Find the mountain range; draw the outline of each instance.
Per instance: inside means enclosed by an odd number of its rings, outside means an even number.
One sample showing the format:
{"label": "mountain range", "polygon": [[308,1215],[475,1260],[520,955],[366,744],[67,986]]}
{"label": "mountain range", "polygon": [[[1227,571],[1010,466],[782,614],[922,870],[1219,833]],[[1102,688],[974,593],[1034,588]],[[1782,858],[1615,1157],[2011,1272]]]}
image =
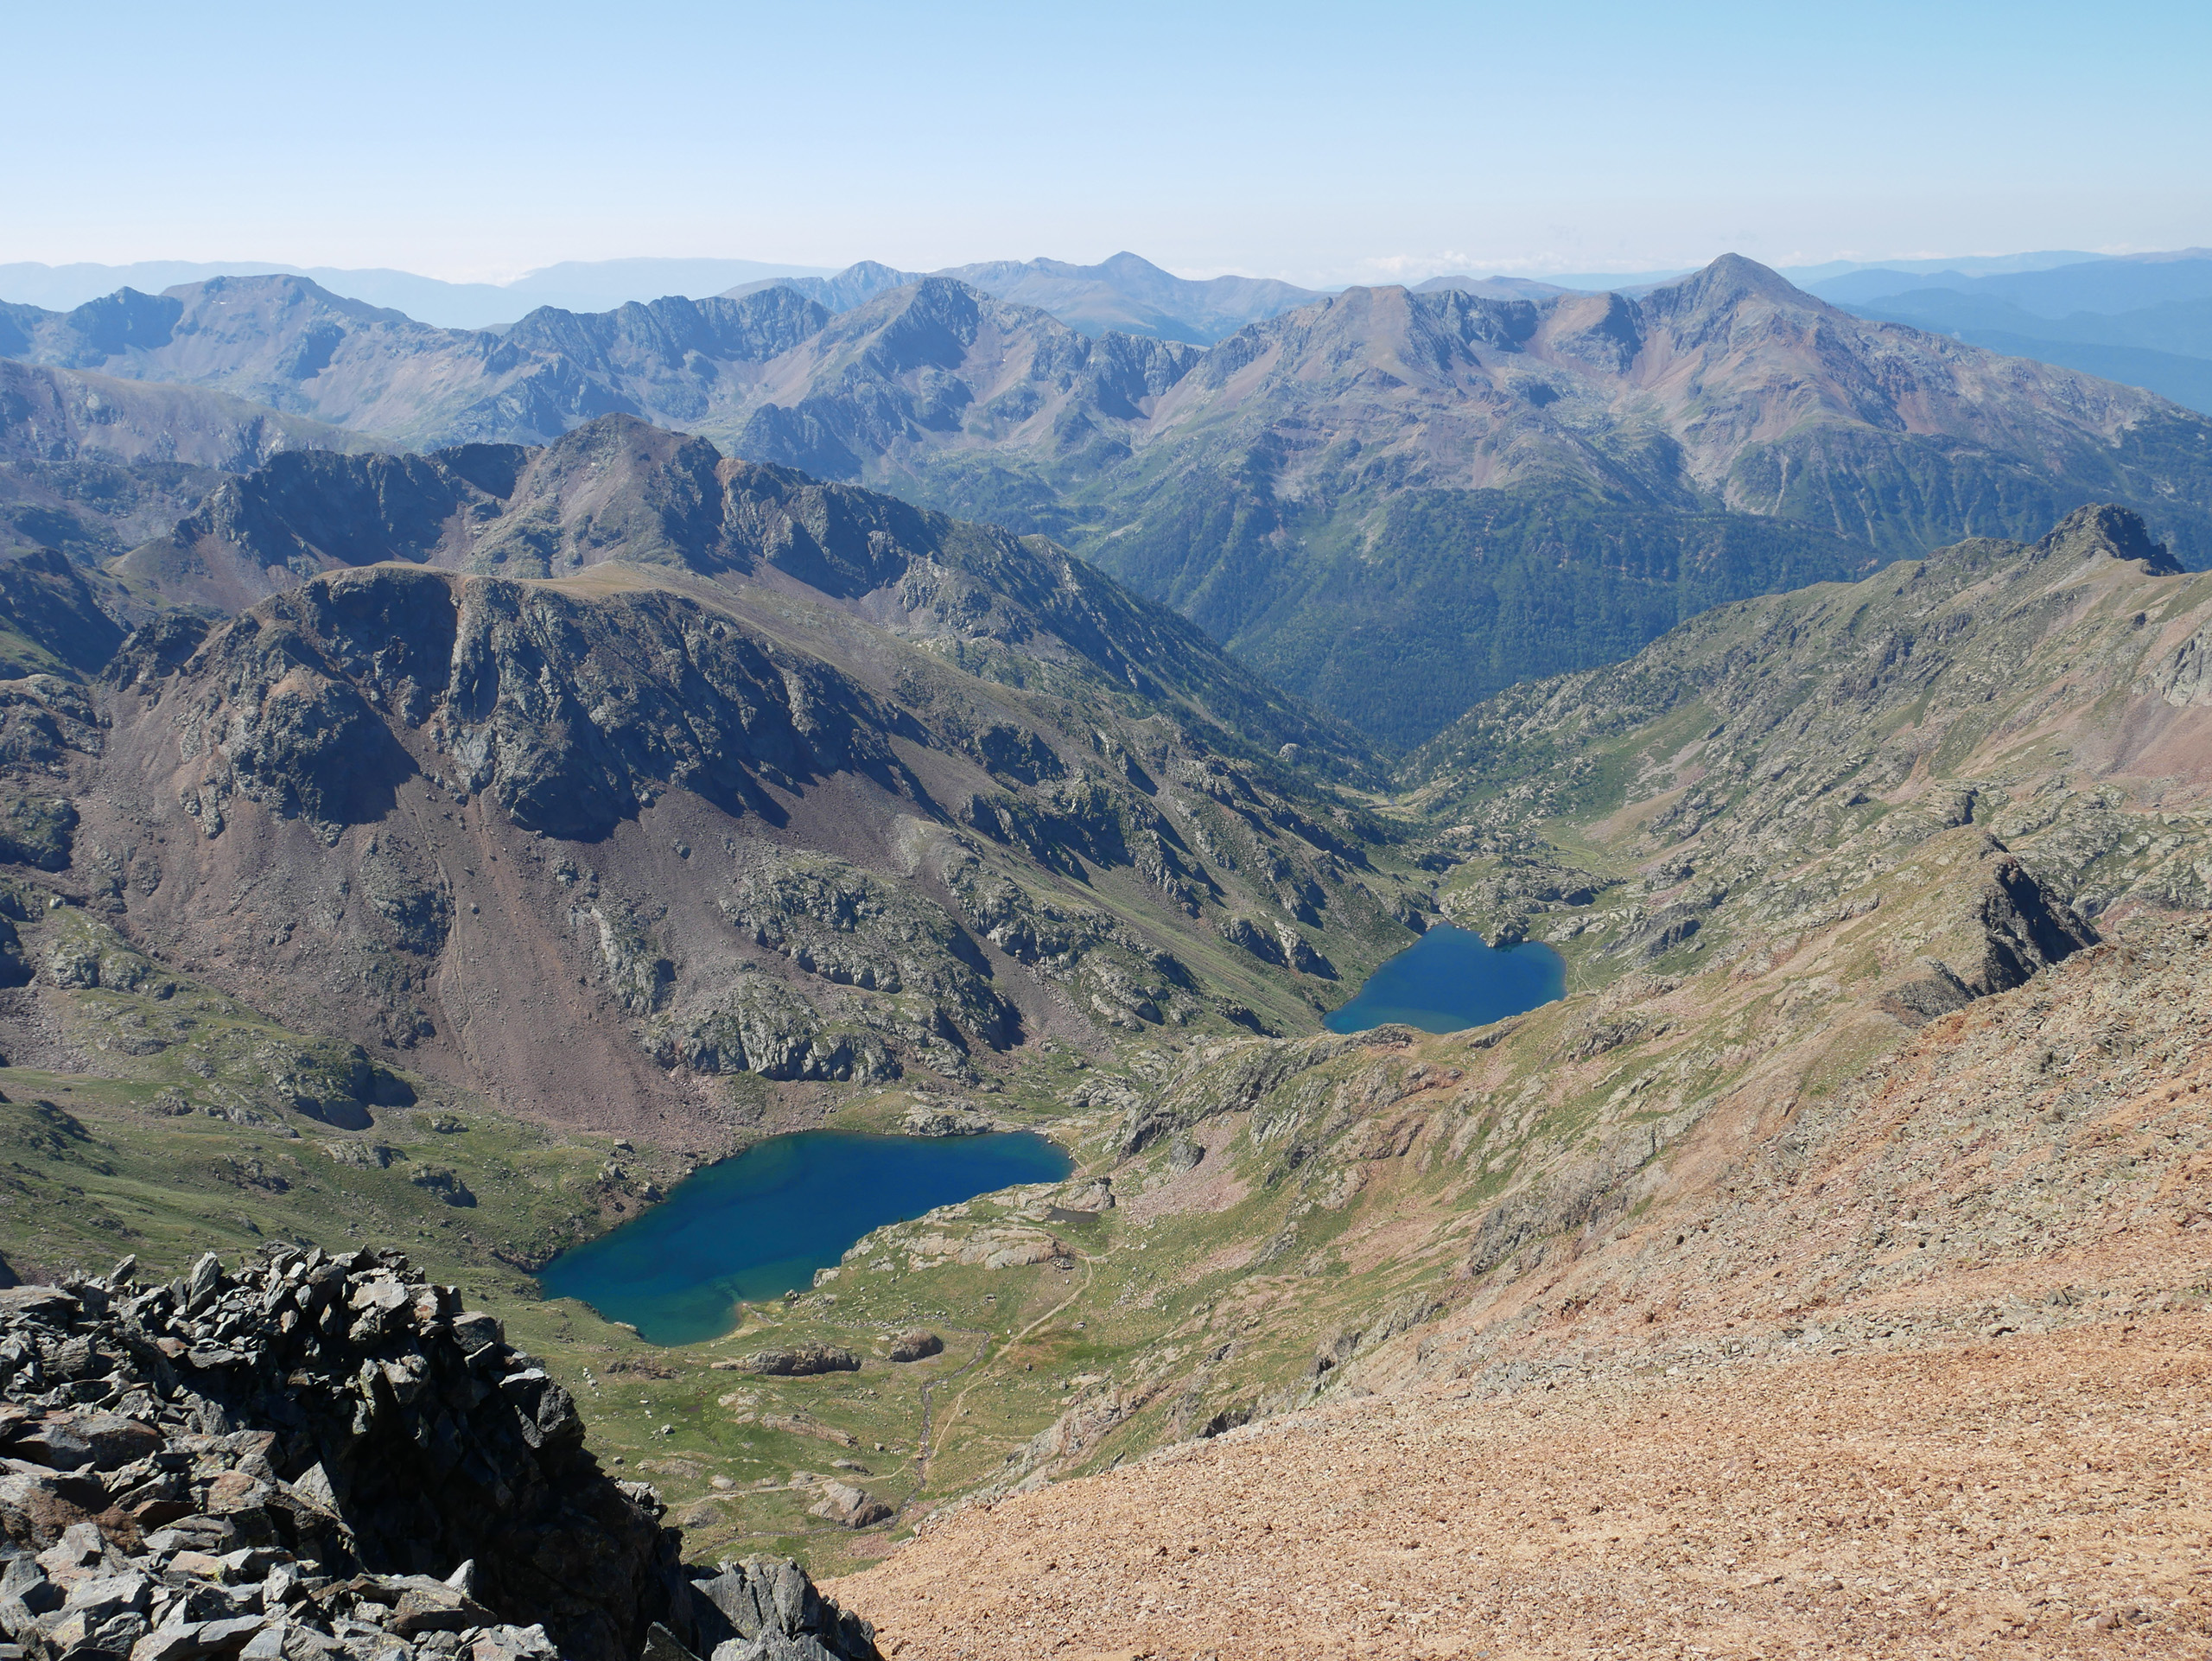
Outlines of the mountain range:
{"label": "mountain range", "polygon": [[766,279],[731,291],[735,296],[775,284],[795,290],[836,313],[857,309],[880,294],[932,277],[953,280],[996,298],[1042,310],[1082,334],[1100,335],[1111,332],[1209,346],[1243,328],[1324,297],[1321,294],[1277,280],[1228,276],[1201,281],[1178,277],[1126,251],[1090,267],[1048,259],[982,262],[927,273],[902,271],[872,262],[861,262],[833,277]]}
{"label": "mountain range", "polygon": [[1974,530],[2024,531],[2094,496],[2139,503],[2187,560],[2207,555],[2212,425],[2152,396],[1840,312],[1749,262],[1731,258],[1649,295],[1500,300],[1449,290],[1355,290],[1250,327],[1202,353],[1162,343],[1084,342],[1046,321],[934,278],[841,315],[766,372],[753,411],[731,431],[738,449],[1047,533],[1192,616],[1247,660],[1389,741],[1413,742],[1482,693],[1598,651],[1617,657],[1704,603],[1853,571]]}
{"label": "mountain range", "polygon": [[2212,256],[2199,249],[2166,254],[2107,258],[2018,273],[1971,274],[1954,270],[1906,272],[1874,267],[1812,284],[1821,296],[1868,317],[1905,322],[2011,355],[2031,357],[2155,391],[2195,410],[2212,411]]}
{"label": "mountain range", "polygon": [[[1389,834],[1322,780],[1376,780],[1371,753],[1222,655],[1196,628],[1046,544],[718,454],[709,443],[610,416],[540,449],[484,444],[420,456],[297,452],[216,489],[199,512],[111,567],[135,601],[161,613],[115,659],[101,741],[72,761],[48,744],[16,790],[51,795],[55,762],[80,768],[73,856],[147,949],[219,973],[292,1023],[408,1054],[412,1066],[558,1119],[613,1098],[710,1126],[726,1123],[725,1078],[871,1082],[918,1072],[974,1082],[984,1058],[1046,1034],[1151,1025],[1192,1033],[1296,1025],[1317,996],[1408,939],[1400,883],[1369,863]],[[76,709],[84,694],[31,681],[23,698]]]}
{"label": "mountain range", "polygon": [[66,311],[125,287],[149,293],[226,277],[299,276],[342,297],[399,311],[444,328],[500,328],[542,305],[582,311],[604,310],[668,294],[706,296],[767,277],[823,276],[822,268],[745,260],[635,258],[600,261],[566,261],[535,270],[508,283],[455,283],[387,268],[349,269],[254,262],[149,261],[122,265],[78,264],[53,266],[30,262],[0,264],[0,301]]}
{"label": "mountain range", "polygon": [[[2152,395],[1841,311],[1734,256],[1639,296],[1355,289],[1247,323],[1211,347],[1110,330],[1096,336],[953,278],[864,270],[821,301],[783,282],[706,302],[670,299],[591,315],[541,309],[502,334],[444,330],[330,295],[299,277],[219,278],[152,297],[127,291],[71,313],[0,312],[0,348],[41,365],[207,387],[415,449],[469,442],[544,443],[581,422],[618,412],[700,433],[743,455],[1052,538],[1192,618],[1245,661],[1391,745],[1419,743],[1483,695],[1527,677],[1618,658],[1704,605],[1861,570],[1969,533],[2018,534],[2093,498],[2136,506],[2187,563],[2212,553],[2212,424]],[[1211,288],[1227,314],[1290,296]],[[1001,270],[1020,283],[1083,283],[1084,270]]]}
{"label": "mountain range", "polygon": [[[505,334],[437,330],[289,277],[226,277],[82,314],[9,313],[7,461],[77,540],[0,562],[0,1239],[16,1271],[67,1276],[80,1306],[195,1310],[146,1375],[250,1471],[207,1478],[168,1539],[321,1515],[322,1489],[215,1405],[246,1313],[205,1251],[327,1240],[353,1268],[349,1306],[285,1326],[289,1263],[245,1283],[266,1328],[336,1363],[435,1462],[445,1403],[576,1468],[624,1461],[622,1493],[732,1556],[765,1540],[842,1569],[889,1650],[1253,1649],[1255,1617],[1296,1654],[1402,1628],[1405,1649],[1452,1654],[1530,1639],[1532,1609],[1586,1647],[1880,1646],[1910,1617],[1944,1644],[2002,1629],[2075,1643],[2086,1622],[2170,1648],[2207,1630],[2178,1534],[2202,1448],[2134,1403],[2201,1400],[2211,1165],[2206,1140],[2203,1002],[2212,984],[2206,423],[2147,393],[1857,316],[1737,259],[1637,296],[1353,289],[1249,323],[1214,344],[1090,334],[946,277],[836,309],[785,286],[607,313],[540,312]],[[695,1166],[783,1130],[1050,1132],[1077,1168],[876,1230],[722,1339],[658,1347],[528,1279],[554,1253],[655,1206]],[[1564,961],[1565,995],[1478,1031],[1318,1031],[1370,971],[1445,920]],[[461,1305],[496,1297],[531,1363],[499,1392],[593,1403],[588,1453],[563,1416],[423,1372],[465,1331],[472,1355],[499,1322]],[[410,1583],[404,1617],[369,1575],[302,1594],[362,1652],[467,1595]],[[136,1506],[188,1504],[142,1469],[12,1463],[0,1526],[54,1483]],[[19,1345],[10,1389],[85,1373],[91,1349]],[[407,1239],[429,1282],[387,1294],[372,1240]],[[66,1400],[136,1399],[78,1376]],[[652,1661],[683,1661],[688,1640],[662,1628]]]}
{"label": "mountain range", "polygon": [[0,360],[0,554],[36,548],[60,550],[86,563],[105,559],[168,529],[226,476],[250,472],[279,453],[313,449],[358,453],[382,447],[362,435],[213,391],[179,385],[158,385]]}

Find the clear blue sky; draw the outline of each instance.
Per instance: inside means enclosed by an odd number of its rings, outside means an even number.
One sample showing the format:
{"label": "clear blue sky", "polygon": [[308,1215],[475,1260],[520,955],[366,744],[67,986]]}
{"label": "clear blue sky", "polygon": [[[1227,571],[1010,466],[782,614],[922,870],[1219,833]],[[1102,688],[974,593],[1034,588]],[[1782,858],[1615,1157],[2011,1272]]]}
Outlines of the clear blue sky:
{"label": "clear blue sky", "polygon": [[719,255],[837,266],[863,256],[918,269],[985,258],[1097,258],[1124,246],[1193,275],[1238,270],[1313,283],[1385,280],[1448,270],[1624,270],[1697,263],[1730,248],[1775,264],[2071,247],[2120,251],[2212,243],[2212,6],[2159,3],[1559,4],[985,4],[411,3],[67,6],[24,0],[7,8],[6,161],[0,172],[0,260],[230,259],[398,267],[453,278],[501,278],[563,258]]}

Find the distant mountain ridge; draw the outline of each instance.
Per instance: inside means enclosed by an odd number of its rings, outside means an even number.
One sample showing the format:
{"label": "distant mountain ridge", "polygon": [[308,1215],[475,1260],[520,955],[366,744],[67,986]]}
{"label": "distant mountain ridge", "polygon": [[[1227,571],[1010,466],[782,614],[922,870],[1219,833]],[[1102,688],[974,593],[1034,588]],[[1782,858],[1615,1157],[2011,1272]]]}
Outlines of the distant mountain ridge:
{"label": "distant mountain ridge", "polygon": [[1041,309],[1079,333],[1094,336],[1111,332],[1209,346],[1246,326],[1322,297],[1319,293],[1276,280],[1230,276],[1202,280],[1179,278],[1127,251],[1090,267],[1050,259],[983,262],[925,273],[899,270],[873,262],[861,262],[833,277],[766,279],[729,291],[733,297],[772,286],[789,287],[837,313],[855,309],[886,292],[932,277],[957,281],[999,299]]}
{"label": "distant mountain ridge", "polygon": [[2098,498],[2137,504],[2193,563],[2212,556],[2212,424],[2148,394],[1850,315],[1732,256],[1641,298],[1575,294],[1531,299],[1357,288],[1252,326],[1205,352],[1109,335],[1093,346],[1050,320],[938,277],[878,295],[762,373],[763,403],[731,436],[738,449],[1052,535],[1192,616],[1265,671],[1396,743],[1415,741],[1469,703],[1516,679],[1620,656],[1706,603],[1862,570],[1977,531],[2022,532]]}
{"label": "distant mountain ridge", "polygon": [[0,309],[0,354],[134,379],[194,384],[415,447],[484,438],[539,442],[606,413],[632,413],[691,424],[711,418],[719,405],[742,403],[756,366],[821,330],[829,314],[788,290],[773,286],[741,299],[668,299],[593,315],[541,309],[502,334],[436,328],[396,312],[338,297],[299,277],[220,277],[150,296],[127,290],[62,315],[22,308]]}
{"label": "distant mountain ridge", "polygon": [[985,261],[923,274],[865,260],[838,271],[741,260],[630,259],[560,263],[507,283],[454,283],[398,270],[293,267],[262,263],[145,262],[127,266],[0,264],[0,312],[73,311],[126,289],[150,295],[232,277],[293,277],[310,282],[334,297],[404,313],[410,320],[442,328],[506,331],[522,318],[548,308],[577,313],[611,311],[671,297],[741,297],[773,285],[791,288],[836,312],[851,309],[886,290],[931,275],[949,276],[993,294],[1047,309],[1086,334],[1112,329],[1207,344],[1246,324],[1318,297],[1318,292],[1273,279],[1227,277],[1203,281],[1179,278],[1130,252],[1088,266],[1049,259]]}
{"label": "distant mountain ridge", "polygon": [[2024,273],[1974,277],[1953,270],[1929,274],[1876,270],[1857,272],[1815,285],[1824,296],[1862,315],[1930,329],[2009,355],[2025,356],[2145,387],[2201,411],[2212,411],[2212,255],[2201,249],[2154,256],[2119,258]]}
{"label": "distant mountain ridge", "polygon": [[226,475],[251,471],[280,453],[312,449],[355,452],[379,448],[377,440],[197,387],[159,385],[0,360],[0,555],[19,548],[52,548],[88,562],[120,553],[188,513]]}
{"label": "distant mountain ridge", "polygon": [[[1481,697],[1519,679],[1615,659],[1704,605],[1865,570],[1969,534],[2019,534],[2092,499],[2133,505],[2192,564],[2212,556],[2212,423],[2149,394],[1846,313],[1734,256],[1641,296],[1351,289],[1248,324],[1211,347],[1116,330],[1089,335],[1044,311],[941,275],[897,284],[839,312],[783,283],[705,301],[669,299],[594,315],[541,310],[502,334],[435,329],[287,277],[225,278],[158,296],[121,294],[67,315],[7,313],[23,354],[143,379],[185,380],[416,447],[547,441],[612,413],[700,433],[742,455],[1056,538],[1190,617],[1262,671],[1393,744],[1415,744]],[[1284,296],[1224,288],[1224,303],[1272,305]],[[1021,268],[1020,282],[1073,282],[1065,270]],[[906,274],[852,273],[855,293]]]}
{"label": "distant mountain ridge", "polygon": [[2212,249],[2190,248],[2150,254],[2100,257],[2027,270],[1972,273],[1952,267],[1872,267],[1810,283],[1809,290],[1836,303],[1866,303],[1904,292],[1938,289],[1989,296],[2040,315],[2055,318],[2082,311],[2115,314],[2159,304],[2212,297]]}
{"label": "distant mountain ridge", "polygon": [[0,301],[63,312],[125,287],[149,293],[224,277],[289,275],[304,277],[335,295],[397,310],[435,326],[463,328],[502,328],[533,309],[550,305],[577,311],[605,310],[671,293],[703,296],[764,278],[819,274],[823,268],[736,259],[625,258],[563,262],[531,271],[510,283],[458,283],[386,268],[350,269],[257,262],[149,261],[122,265],[81,264],[52,266],[29,262],[0,264]]}

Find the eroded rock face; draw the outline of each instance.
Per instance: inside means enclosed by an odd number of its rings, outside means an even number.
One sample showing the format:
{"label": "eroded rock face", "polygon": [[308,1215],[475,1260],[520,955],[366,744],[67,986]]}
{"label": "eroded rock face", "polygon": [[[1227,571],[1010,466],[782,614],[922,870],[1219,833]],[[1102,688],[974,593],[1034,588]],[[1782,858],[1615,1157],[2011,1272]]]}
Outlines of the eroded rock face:
{"label": "eroded rock face", "polygon": [[207,835],[221,834],[221,805],[235,794],[329,830],[383,817],[401,782],[429,769],[465,794],[487,794],[519,827],[573,840],[598,840],[658,791],[680,786],[741,814],[765,780],[781,784],[889,761],[874,735],[899,726],[859,687],[815,661],[789,658],[734,623],[673,594],[641,593],[591,603],[552,589],[386,565],[342,573],[278,597],[216,636],[193,661],[171,715],[187,762],[201,762],[191,792]]}
{"label": "eroded rock face", "polygon": [[361,1251],[340,1257],[277,1244],[228,1274],[211,1253],[176,1282],[141,1289],[129,1259],[108,1279],[0,1291],[0,1630],[36,1658],[98,1654],[168,1661],[240,1652],[261,1661],[291,1656],[472,1657],[474,1661],[622,1661],[658,1639],[728,1661],[822,1654],[862,1661],[876,1654],[867,1626],[821,1601],[794,1563],[687,1571],[652,1489],[607,1479],[587,1449],[574,1401],[484,1313],[462,1310],[454,1289],[426,1283],[398,1252]]}

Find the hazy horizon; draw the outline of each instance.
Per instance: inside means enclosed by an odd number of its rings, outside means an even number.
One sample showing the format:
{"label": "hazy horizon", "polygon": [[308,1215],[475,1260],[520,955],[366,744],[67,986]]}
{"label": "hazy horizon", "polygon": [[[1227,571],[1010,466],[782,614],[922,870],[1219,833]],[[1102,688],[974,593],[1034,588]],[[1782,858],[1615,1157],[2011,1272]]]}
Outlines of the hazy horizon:
{"label": "hazy horizon", "polygon": [[129,3],[118,25],[143,49],[94,57],[59,8],[16,20],[16,162],[0,193],[0,264],[187,260],[393,269],[454,282],[505,282],[556,264],[631,257],[731,258],[834,270],[862,258],[923,270],[988,258],[1096,260],[1128,247],[1181,276],[1249,273],[1320,288],[1448,274],[1643,272],[1693,267],[1728,249],[1777,267],[2052,248],[2138,252],[2212,243],[2212,114],[2195,84],[2212,20],[2172,5],[2135,5],[2096,18],[2053,5],[1867,6],[1848,23],[1726,4],[1665,20],[1612,0],[1578,12],[1572,36],[1524,9],[1395,3],[1357,20],[1312,5],[1124,8],[1109,33],[1086,18],[987,3],[928,13],[867,3],[808,11],[670,3],[613,29],[582,6],[386,7],[365,34],[346,16],[245,3],[181,29],[173,10]]}

